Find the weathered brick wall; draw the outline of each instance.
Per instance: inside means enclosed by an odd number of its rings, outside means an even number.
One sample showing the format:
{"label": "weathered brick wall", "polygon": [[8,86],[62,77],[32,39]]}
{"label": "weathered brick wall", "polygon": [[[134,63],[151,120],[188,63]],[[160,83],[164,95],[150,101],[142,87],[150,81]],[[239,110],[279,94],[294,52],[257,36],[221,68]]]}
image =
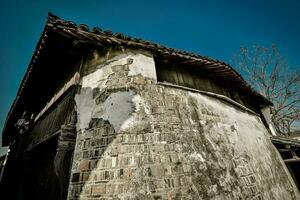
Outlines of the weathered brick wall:
{"label": "weathered brick wall", "polygon": [[124,53],[98,64],[95,70],[83,78],[81,91],[75,98],[77,106],[78,119],[77,128],[78,133],[72,169],[68,199],[221,199],[298,199],[296,189],[280,157],[268,138],[268,133],[258,116],[249,114],[215,98],[184,90],[155,84],[156,78],[154,62],[151,56],[140,53]]}

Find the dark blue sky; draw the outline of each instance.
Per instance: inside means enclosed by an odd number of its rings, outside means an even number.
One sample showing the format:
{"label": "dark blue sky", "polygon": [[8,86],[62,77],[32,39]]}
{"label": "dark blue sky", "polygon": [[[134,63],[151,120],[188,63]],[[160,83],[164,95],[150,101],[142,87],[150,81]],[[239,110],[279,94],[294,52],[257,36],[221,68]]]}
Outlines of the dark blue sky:
{"label": "dark blue sky", "polygon": [[154,0],[148,1],[117,1],[95,1],[87,0],[83,1],[71,0],[57,1],[53,0],[47,2],[27,0],[28,1],[2,0],[0,4],[0,128],[1,131],[6,115],[15,96],[21,80],[25,72],[37,42],[43,29],[48,10],[62,18],[72,20],[78,23],[85,23],[91,27],[98,26],[104,29],[110,29],[114,32],[118,32],[156,42],[171,47],[189,51],[204,55],[230,63],[232,55],[238,51],[240,46],[251,46],[255,44],[267,46],[275,43],[281,52],[287,57],[291,66],[295,68],[300,66],[299,54],[300,50],[300,0],[268,0],[212,1],[173,1]]}

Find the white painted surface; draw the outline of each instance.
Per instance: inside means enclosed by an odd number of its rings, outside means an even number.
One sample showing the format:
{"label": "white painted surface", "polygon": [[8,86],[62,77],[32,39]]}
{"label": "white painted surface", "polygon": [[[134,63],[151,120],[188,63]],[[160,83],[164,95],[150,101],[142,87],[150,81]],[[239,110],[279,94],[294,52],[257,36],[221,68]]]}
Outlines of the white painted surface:
{"label": "white painted surface", "polygon": [[[135,108],[138,110],[143,103],[140,97],[134,96],[132,92],[119,92],[110,95],[106,101],[101,105],[96,105],[92,90],[97,89],[101,92],[107,87],[107,81],[110,80],[110,75],[114,74],[113,68],[117,66],[123,66],[128,65],[129,69],[128,76],[132,76],[141,75],[146,78],[156,81],[156,76],[155,65],[153,57],[148,55],[132,53],[124,53],[106,61],[105,63],[97,66],[95,71],[87,75],[82,78],[82,85],[81,94],[76,95],[75,100],[77,104],[78,118],[77,130],[87,129],[92,118],[102,118],[109,121],[114,127],[116,131],[127,129],[134,123],[134,116],[131,116]],[[148,109],[145,107],[146,113]]]}
{"label": "white painted surface", "polygon": [[129,76],[132,76],[140,74],[144,77],[152,79],[157,80],[156,74],[155,65],[153,57],[146,56],[142,54],[136,54],[134,55],[130,55],[126,58],[130,58],[133,59],[133,63],[129,66],[130,69]]}
{"label": "white painted surface", "polygon": [[[133,54],[127,54],[118,56],[107,61],[105,62],[109,64],[102,64],[97,66],[98,69],[94,72],[83,77],[82,80],[82,86],[83,88],[87,87],[91,87],[93,89],[97,87],[102,88],[104,88],[107,80],[110,74],[112,74],[112,68],[113,66],[124,65],[128,64],[129,66],[129,71],[130,69],[128,76],[133,76],[141,74],[144,77],[152,79],[156,81],[157,80],[154,60],[153,57],[148,56],[141,54],[135,54],[131,53]],[[132,60],[132,64],[128,63],[129,60]]]}
{"label": "white painted surface", "polygon": [[109,75],[113,73],[110,65],[106,65],[104,66],[98,66],[99,69],[92,73],[87,75],[82,78],[82,88],[86,88],[89,87],[92,89],[97,88],[95,87],[104,88],[105,86],[105,84],[107,80]]}
{"label": "white painted surface", "polygon": [[277,135],[272,121],[271,118],[272,114],[271,116],[271,107],[268,106],[263,108],[262,107],[261,111],[263,115],[263,116],[268,124],[270,131],[273,136],[276,136]]}
{"label": "white painted surface", "polygon": [[194,153],[190,154],[190,158],[193,159],[198,160],[196,161],[204,162],[205,161],[201,154],[200,153],[192,152]]}
{"label": "white painted surface", "polygon": [[132,114],[135,110],[135,105],[133,102],[134,94],[132,91],[124,92],[120,91],[120,92],[113,93],[107,98],[103,104],[97,106],[94,111],[92,115],[92,118],[101,118],[105,120],[108,120],[109,122],[114,128],[116,132],[119,132],[124,123],[130,119]]}

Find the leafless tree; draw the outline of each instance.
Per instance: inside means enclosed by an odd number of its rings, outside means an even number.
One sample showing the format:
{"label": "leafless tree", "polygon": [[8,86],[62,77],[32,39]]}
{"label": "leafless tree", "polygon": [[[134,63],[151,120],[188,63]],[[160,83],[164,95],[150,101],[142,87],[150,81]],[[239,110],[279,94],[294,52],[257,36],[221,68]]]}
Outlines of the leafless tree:
{"label": "leafless tree", "polygon": [[234,64],[251,86],[269,99],[274,105],[272,116],[272,120],[276,129],[277,133],[284,135],[289,135],[292,127],[295,122],[300,121],[300,73],[299,69],[295,70],[291,70],[288,65],[287,59],[281,56],[276,46],[274,44],[269,48],[258,46],[254,46],[250,48],[241,48],[239,53],[235,55],[233,60]]}

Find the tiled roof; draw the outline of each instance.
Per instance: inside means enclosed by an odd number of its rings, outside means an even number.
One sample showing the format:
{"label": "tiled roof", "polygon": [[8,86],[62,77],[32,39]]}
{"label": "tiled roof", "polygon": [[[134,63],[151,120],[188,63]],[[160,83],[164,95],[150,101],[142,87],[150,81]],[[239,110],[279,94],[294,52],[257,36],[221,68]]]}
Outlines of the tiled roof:
{"label": "tiled roof", "polygon": [[127,36],[120,33],[114,33],[111,31],[104,30],[104,31],[97,27],[90,30],[88,26],[83,24],[77,25],[70,21],[63,20],[54,15],[50,13],[49,14],[47,26],[52,28],[55,31],[69,38],[76,39],[78,42],[95,44],[100,46],[113,45],[122,45],[140,48],[150,51],[155,54],[172,57],[179,59],[181,59],[183,64],[186,64],[191,66],[205,68],[220,79],[236,84],[236,86],[253,96],[257,98],[257,100],[266,105],[273,105],[269,100],[259,93],[252,89],[250,85],[243,79],[241,75],[237,72],[229,65],[223,62],[210,58],[196,54],[178,50],[170,48],[148,41]]}
{"label": "tiled roof", "polygon": [[267,105],[273,105],[270,101],[262,95],[251,88],[238,72],[237,72],[229,65],[223,62],[207,57],[170,48],[148,41],[127,36],[120,33],[113,33],[112,31],[104,30],[104,31],[97,27],[90,30],[88,26],[83,24],[78,25],[70,21],[64,20],[50,13],[49,12],[47,23],[37,45],[25,75],[21,83],[16,97],[7,116],[6,123],[4,126],[3,133],[5,132],[6,126],[11,114],[15,112],[15,108],[20,98],[23,94],[23,91],[27,83],[31,76],[33,70],[41,52],[46,45],[49,31],[54,32],[66,38],[72,39],[76,43],[82,43],[102,46],[117,45],[122,45],[146,50],[151,52],[156,55],[164,56],[181,60],[181,63],[191,66],[205,69],[216,76],[220,79],[229,82],[256,99],[260,104]]}

